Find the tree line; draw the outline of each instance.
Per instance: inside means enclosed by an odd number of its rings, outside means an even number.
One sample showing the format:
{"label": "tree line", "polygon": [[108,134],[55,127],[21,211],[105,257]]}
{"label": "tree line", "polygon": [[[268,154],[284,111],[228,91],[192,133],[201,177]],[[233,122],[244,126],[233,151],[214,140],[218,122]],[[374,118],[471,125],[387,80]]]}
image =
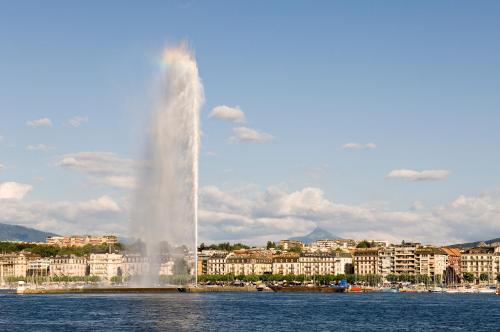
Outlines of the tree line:
{"label": "tree line", "polygon": [[[102,253],[106,253],[110,250],[108,244],[94,245],[89,244],[82,246],[61,247],[50,245],[26,243],[6,242],[0,242],[0,253],[18,253],[22,251],[26,251],[43,257],[50,257],[70,255],[74,255],[82,257],[90,255],[92,253],[98,254]],[[119,242],[110,246],[113,252],[121,252],[125,250],[125,246]]]}

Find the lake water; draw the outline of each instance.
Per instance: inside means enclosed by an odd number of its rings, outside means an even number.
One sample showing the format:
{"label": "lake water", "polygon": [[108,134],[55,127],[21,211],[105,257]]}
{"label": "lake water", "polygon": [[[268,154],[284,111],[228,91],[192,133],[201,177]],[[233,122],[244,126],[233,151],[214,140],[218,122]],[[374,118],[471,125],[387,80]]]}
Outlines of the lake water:
{"label": "lake water", "polygon": [[379,293],[353,294],[309,294],[259,293],[142,294],[62,295],[20,295],[0,293],[0,331],[197,331],[363,331],[500,331],[500,296],[493,295],[453,294],[383,294]]}

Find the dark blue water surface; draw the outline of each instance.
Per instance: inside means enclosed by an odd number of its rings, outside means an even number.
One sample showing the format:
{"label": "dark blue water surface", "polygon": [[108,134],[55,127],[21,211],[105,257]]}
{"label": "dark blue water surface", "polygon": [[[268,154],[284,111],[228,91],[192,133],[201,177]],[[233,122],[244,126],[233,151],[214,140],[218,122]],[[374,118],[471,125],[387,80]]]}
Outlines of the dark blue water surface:
{"label": "dark blue water surface", "polygon": [[20,295],[0,293],[0,331],[174,331],[178,330],[193,331],[385,331],[500,331],[500,296],[493,295],[451,294],[383,294],[379,293],[353,294],[309,294],[258,293],[144,294],[78,295]]}

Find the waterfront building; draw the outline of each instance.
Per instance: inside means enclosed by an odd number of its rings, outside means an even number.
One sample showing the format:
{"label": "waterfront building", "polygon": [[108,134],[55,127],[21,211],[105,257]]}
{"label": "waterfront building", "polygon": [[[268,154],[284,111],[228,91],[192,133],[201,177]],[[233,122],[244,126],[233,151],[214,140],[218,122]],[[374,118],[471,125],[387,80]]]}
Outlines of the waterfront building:
{"label": "waterfront building", "polygon": [[248,252],[241,251],[240,253],[233,252],[226,257],[225,268],[225,274],[242,275],[253,275],[272,274],[272,257],[269,253],[265,252],[260,252],[256,251],[252,252],[248,251]]}
{"label": "waterfront building", "polygon": [[38,259],[40,257],[27,252],[20,252],[16,254],[15,253],[5,254],[0,254],[0,282],[6,278],[11,277],[26,277],[29,263],[31,259],[32,260]]}
{"label": "waterfront building", "polygon": [[[149,275],[154,264],[150,264],[152,263],[151,257],[147,256],[143,256],[139,254],[127,254],[122,257],[122,264],[120,265],[122,274],[124,277],[128,277],[140,275]],[[156,264],[156,268],[158,269],[158,264]]]}
{"label": "waterfront building", "polygon": [[461,254],[459,249],[455,248],[441,248],[442,251],[447,255],[446,268],[444,276],[444,281],[448,284],[452,284],[459,283],[461,279]]}
{"label": "waterfront building", "polygon": [[282,250],[291,250],[289,249],[295,248],[304,249],[305,245],[302,241],[294,240],[280,240],[279,245],[280,246]]}
{"label": "waterfront building", "polygon": [[334,273],[338,275],[339,274],[350,274],[354,273],[353,260],[352,255],[348,252],[344,252],[339,250],[333,253],[333,254],[335,258],[334,261]]}
{"label": "waterfront building", "polygon": [[91,254],[89,259],[90,271],[90,275],[99,277],[104,280],[109,280],[115,276],[122,275],[122,267],[123,255],[114,253],[107,253],[105,254]]}
{"label": "waterfront building", "polygon": [[61,276],[82,277],[90,274],[90,272],[88,263],[86,257],[80,257],[73,255],[67,256],[61,256],[50,258],[50,276]]}
{"label": "waterfront building", "polygon": [[395,249],[394,253],[395,257],[394,272],[397,274],[408,274],[412,275],[416,274],[416,268],[415,251],[422,245],[419,243],[407,243],[403,242],[402,244],[394,247]]}
{"label": "waterfront building", "polygon": [[320,275],[335,274],[335,255],[330,252],[314,252],[312,253],[305,253],[301,254],[299,258],[300,268],[300,274],[308,275],[309,276],[316,275]]}
{"label": "waterfront building", "polygon": [[430,277],[435,278],[436,281],[441,282],[442,278],[445,273],[446,267],[447,256],[444,251],[439,248],[431,247],[421,247],[416,249],[415,254],[415,270],[416,274],[421,275],[425,275]]}
{"label": "waterfront building", "polygon": [[26,277],[26,269],[24,269],[23,273],[19,273],[19,270],[15,268],[18,260],[17,255],[13,254],[0,254],[0,283],[5,283],[6,278],[15,277]]}
{"label": "waterfront building", "polygon": [[378,249],[377,273],[385,278],[390,274],[395,273],[395,248],[390,246]]}
{"label": "waterfront building", "polygon": [[71,236],[54,236],[48,237],[46,242],[47,244],[62,247],[76,246],[78,247],[88,245],[115,244],[118,242],[117,236],[111,235],[99,236],[83,235],[85,236],[77,235]]}
{"label": "waterfront building", "polygon": [[210,257],[210,255],[203,253],[198,253],[197,258],[197,275],[204,275],[208,274],[207,268],[208,260]]}
{"label": "waterfront building", "polygon": [[293,254],[289,253],[287,254],[282,254],[274,256],[272,260],[272,274],[291,275],[298,275],[300,270],[299,254]]}
{"label": "waterfront building", "polygon": [[226,258],[228,254],[227,252],[222,252],[224,253],[215,254],[209,257],[207,261],[207,274],[214,275],[221,275],[225,274],[225,272]]}
{"label": "waterfront building", "polygon": [[51,262],[49,258],[35,258],[37,259],[32,259],[27,261],[26,277],[27,276],[31,276],[36,277],[43,276],[41,277],[49,276],[50,274],[50,262]]}
{"label": "waterfront building", "polygon": [[378,266],[379,248],[359,248],[354,251],[353,257],[354,273],[362,275],[373,274],[378,274]]}
{"label": "waterfront building", "polygon": [[499,272],[499,265],[498,261],[500,253],[500,247],[478,247],[476,248],[469,249],[462,253],[461,258],[461,272],[464,273],[466,272],[474,274],[475,277],[478,281],[483,273],[487,275],[489,280],[493,280]]}

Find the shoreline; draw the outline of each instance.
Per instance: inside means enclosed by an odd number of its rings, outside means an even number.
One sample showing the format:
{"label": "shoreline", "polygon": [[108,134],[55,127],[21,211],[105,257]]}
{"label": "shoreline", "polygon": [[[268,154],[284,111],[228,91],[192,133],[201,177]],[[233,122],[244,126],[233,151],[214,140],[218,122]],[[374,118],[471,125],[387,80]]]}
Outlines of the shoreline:
{"label": "shoreline", "polygon": [[235,286],[219,287],[195,287],[189,286],[187,287],[150,287],[146,288],[134,287],[99,287],[77,288],[29,288],[25,289],[21,292],[13,290],[16,293],[20,295],[43,294],[123,294],[121,293],[130,294],[146,294],[169,293],[195,293],[218,292],[257,292],[257,288],[253,287],[239,287]]}

